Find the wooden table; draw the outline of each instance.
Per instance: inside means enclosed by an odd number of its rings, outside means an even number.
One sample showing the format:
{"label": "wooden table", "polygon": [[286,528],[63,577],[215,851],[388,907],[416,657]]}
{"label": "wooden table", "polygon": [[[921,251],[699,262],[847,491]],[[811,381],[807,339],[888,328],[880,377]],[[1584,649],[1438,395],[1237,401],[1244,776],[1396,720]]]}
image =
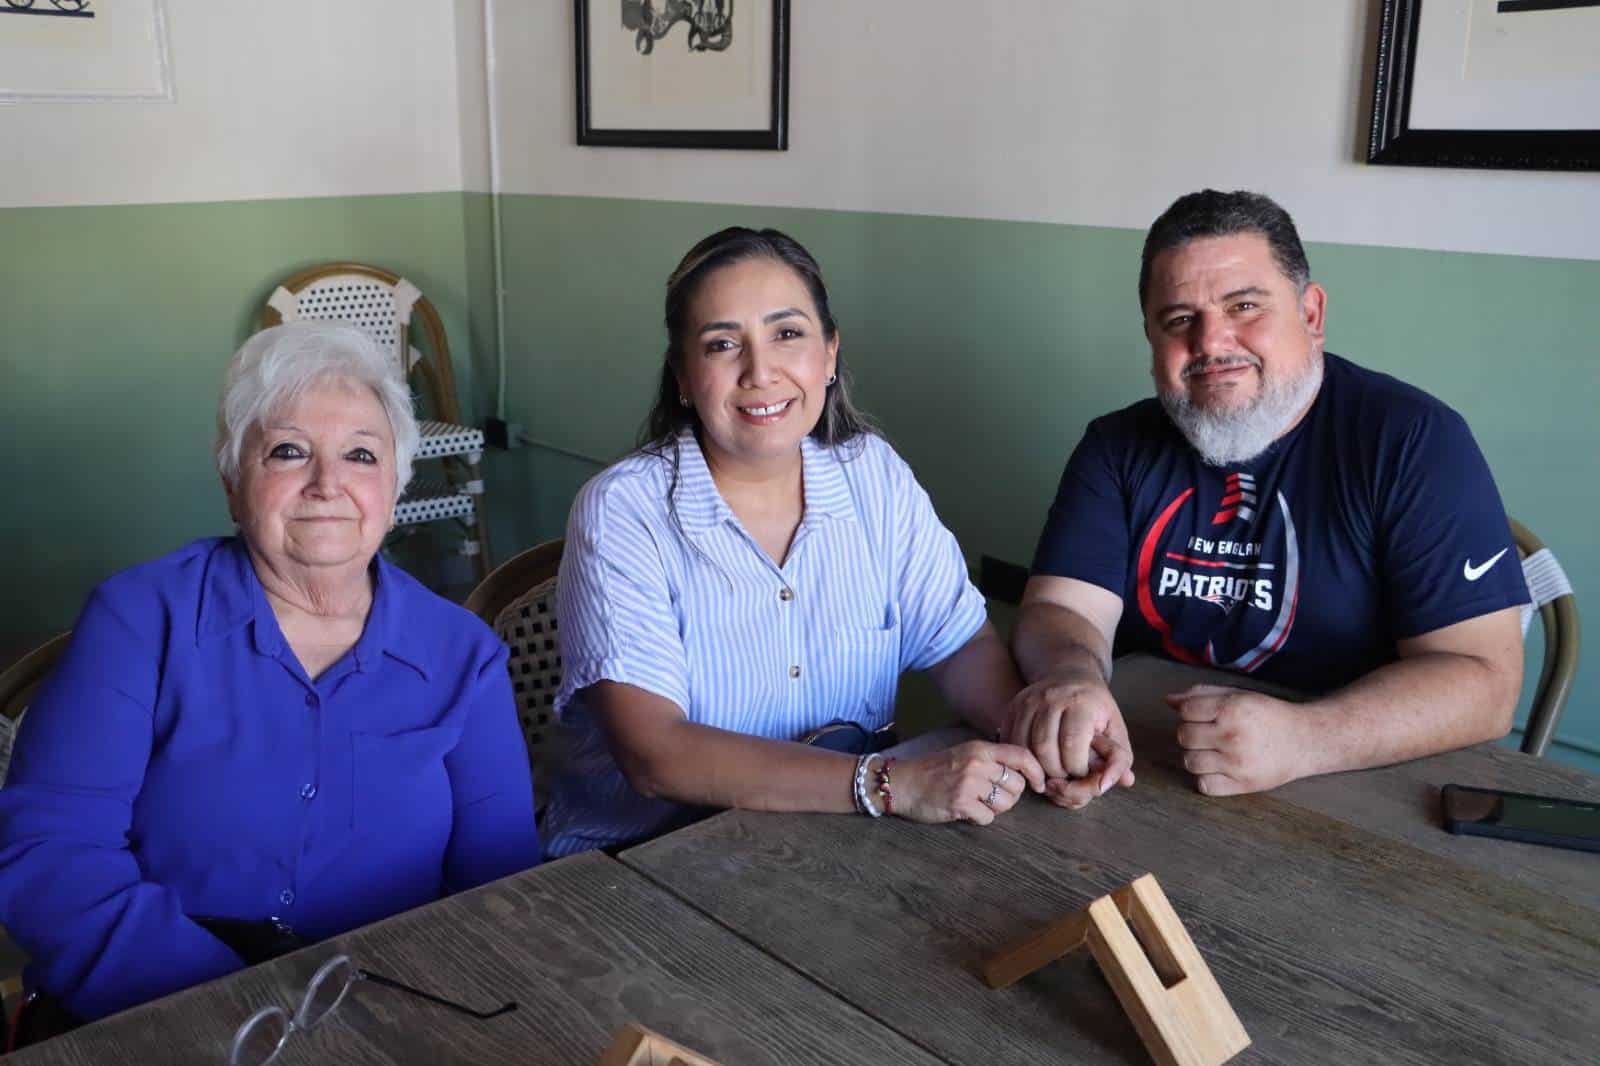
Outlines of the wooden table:
{"label": "wooden table", "polygon": [[1257,796],[1217,799],[1200,796],[1163,752],[1174,718],[1158,696],[1215,675],[1148,660],[1119,662],[1115,691],[1134,729],[1139,781],[1074,814],[1031,796],[992,826],[920,826],[895,819],[730,812],[623,853],[622,859],[732,930],[937,1055],[954,1063],[1148,1062],[1136,1035],[1085,952],[1056,963],[1004,991],[989,991],[978,978],[979,963],[997,949],[1147,871],[1156,874],[1254,1041],[1237,1062],[1345,1063],[1595,1062],[1600,1055],[1600,856],[1448,835],[1439,829],[1436,785],[1449,779],[1600,799],[1600,778],[1502,750],[1481,748],[1385,770],[1340,775]]}
{"label": "wooden table", "polygon": [[18,1066],[49,1063],[223,1063],[235,1028],[259,1007],[276,1003],[293,1011],[310,976],[321,963],[342,950],[368,969],[485,1009],[515,998],[518,1010],[488,1021],[474,1021],[390,990],[359,984],[331,1017],[309,1033],[294,1033],[277,1063],[507,1063],[573,1066],[594,1062],[628,1020],[635,1021],[727,1064],[850,1062],[932,1064],[935,1059],[702,916],[613,859],[592,853],[565,859],[359,930],[336,940],[129,1011],[17,1054]]}
{"label": "wooden table", "polygon": [[[1600,855],[1485,838],[1456,836],[1442,830],[1439,789],[1449,783],[1600,801],[1600,777],[1550,759],[1534,758],[1493,743],[1385,768],[1305,779],[1275,791],[1274,796],[1534,889],[1562,896],[1592,909],[1600,909]],[[1120,662],[1113,687],[1126,714],[1140,767],[1157,762],[1175,768],[1181,766],[1174,731],[1175,714],[1162,700],[1163,694],[1181,690],[1206,673],[1174,662],[1134,655]],[[1252,685],[1261,690],[1280,691],[1269,685]]]}

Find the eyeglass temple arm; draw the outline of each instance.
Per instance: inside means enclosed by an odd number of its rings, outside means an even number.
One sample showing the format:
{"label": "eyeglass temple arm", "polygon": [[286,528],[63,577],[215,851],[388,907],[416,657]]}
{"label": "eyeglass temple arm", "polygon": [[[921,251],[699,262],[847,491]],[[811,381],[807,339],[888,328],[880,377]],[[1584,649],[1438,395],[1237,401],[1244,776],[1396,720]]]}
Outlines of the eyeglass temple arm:
{"label": "eyeglass temple arm", "polygon": [[464,1005],[440,997],[364,969],[360,969],[356,972],[361,979],[381,986],[405,992],[436,1004],[468,1015],[480,1020],[491,1019],[515,1010],[518,1004],[514,1001],[509,1001],[489,1012],[480,1012]]}

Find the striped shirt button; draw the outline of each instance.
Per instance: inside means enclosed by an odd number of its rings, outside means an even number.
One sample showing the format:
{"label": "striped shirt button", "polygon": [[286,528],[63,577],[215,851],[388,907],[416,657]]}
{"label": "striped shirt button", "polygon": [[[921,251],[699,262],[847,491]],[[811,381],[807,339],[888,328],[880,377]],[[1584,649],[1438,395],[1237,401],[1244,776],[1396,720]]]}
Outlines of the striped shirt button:
{"label": "striped shirt button", "polygon": [[788,671],[788,676],[792,679],[798,679],[801,671],[799,665],[792,665]]}
{"label": "striped shirt button", "polygon": [[789,587],[785,587],[779,590],[779,599],[786,602],[792,601],[794,597],[793,591]]}

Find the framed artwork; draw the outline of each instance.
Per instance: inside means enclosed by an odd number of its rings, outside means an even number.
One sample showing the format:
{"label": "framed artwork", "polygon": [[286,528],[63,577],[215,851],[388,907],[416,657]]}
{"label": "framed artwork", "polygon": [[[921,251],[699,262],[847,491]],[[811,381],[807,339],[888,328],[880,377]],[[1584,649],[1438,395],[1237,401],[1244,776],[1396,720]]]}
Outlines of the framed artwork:
{"label": "framed artwork", "polygon": [[580,145],[603,146],[785,150],[787,146],[789,0],[575,0],[577,117],[577,141]]}
{"label": "framed artwork", "polygon": [[1395,165],[1567,170],[1600,170],[1600,0],[1382,0],[1368,163]]}
{"label": "framed artwork", "polygon": [[164,0],[0,0],[0,102],[172,101],[174,96]]}

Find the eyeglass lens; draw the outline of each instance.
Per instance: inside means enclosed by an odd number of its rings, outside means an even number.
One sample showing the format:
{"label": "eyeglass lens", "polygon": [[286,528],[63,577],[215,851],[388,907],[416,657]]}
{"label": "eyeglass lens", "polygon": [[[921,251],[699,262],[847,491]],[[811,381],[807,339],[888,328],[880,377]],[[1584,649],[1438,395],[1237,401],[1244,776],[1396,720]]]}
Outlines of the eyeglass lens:
{"label": "eyeglass lens", "polygon": [[343,1000],[356,976],[356,971],[348,957],[340,955],[330,960],[317,971],[308,985],[304,999],[296,1018],[297,1023],[304,1028],[314,1027],[331,1014]]}
{"label": "eyeglass lens", "polygon": [[287,1039],[291,1024],[287,1013],[280,1008],[268,1008],[258,1013],[246,1022],[236,1035],[229,1059],[230,1066],[264,1066],[277,1056]]}

